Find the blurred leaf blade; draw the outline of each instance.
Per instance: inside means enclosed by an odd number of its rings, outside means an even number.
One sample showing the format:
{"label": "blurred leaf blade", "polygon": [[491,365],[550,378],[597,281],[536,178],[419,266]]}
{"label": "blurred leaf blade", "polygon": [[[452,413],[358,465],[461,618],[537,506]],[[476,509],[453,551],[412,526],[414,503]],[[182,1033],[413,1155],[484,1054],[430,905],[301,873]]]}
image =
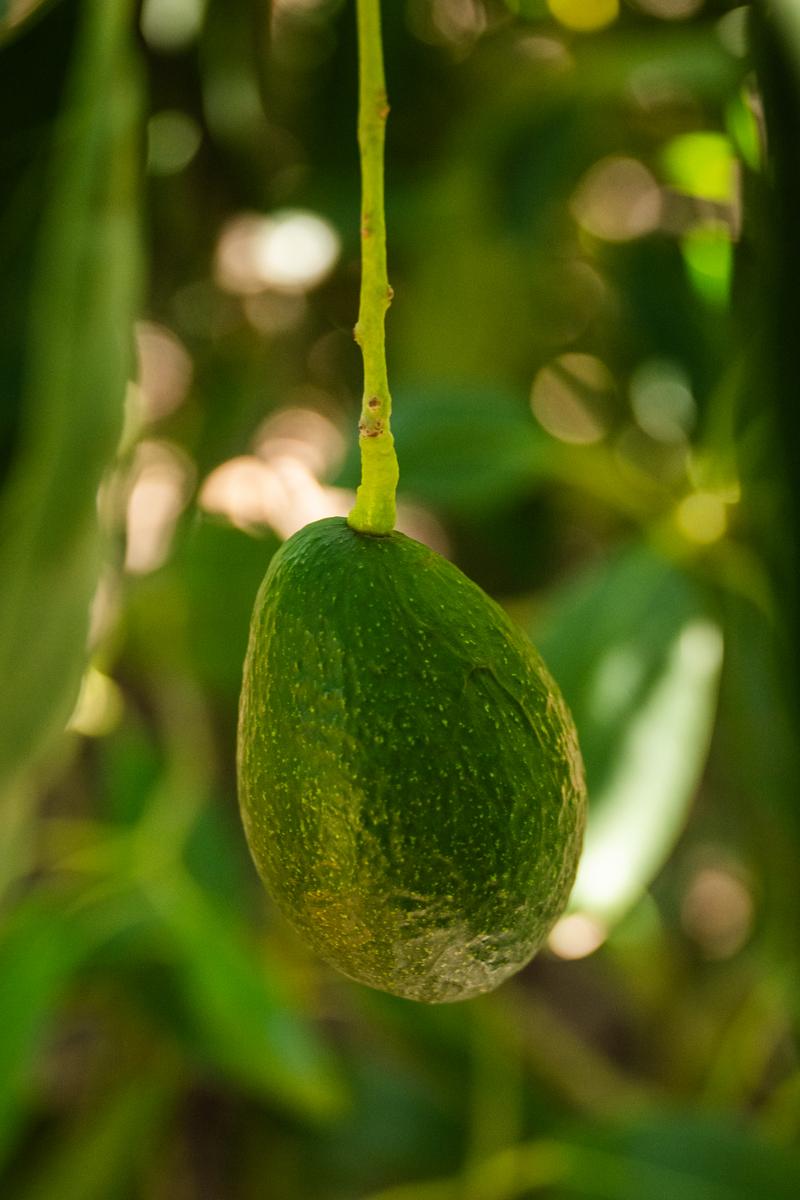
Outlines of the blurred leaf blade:
{"label": "blurred leaf blade", "polygon": [[788,38],[791,51],[797,71],[800,72],[800,10],[793,0],[774,0],[773,7],[776,23],[783,31],[784,35]]}
{"label": "blurred leaf blade", "polygon": [[554,604],[554,616],[537,635],[536,641],[560,685],[575,717],[586,765],[590,810],[585,847],[571,905],[605,920],[617,920],[638,899],[668,855],[684,823],[706,759],[714,716],[722,653],[722,636],[699,592],[681,572],[643,546],[634,546],[565,590]]}
{"label": "blurred leaf blade", "polygon": [[5,682],[0,741],[0,779],[7,777],[64,724],[75,698],[84,663],[89,604],[100,568],[101,542],[96,511],[96,492],[121,432],[125,383],[129,370],[131,328],[139,291],[138,199],[138,127],[141,93],[131,47],[133,7],[129,0],[87,0],[52,156],[48,199],[42,220],[26,345],[19,440],[0,504],[0,664]]}
{"label": "blurred leaf blade", "polygon": [[106,1098],[98,1110],[74,1120],[20,1191],[19,1200],[48,1200],[57,1194],[61,1200],[113,1200],[130,1195],[132,1180],[139,1174],[153,1143],[163,1133],[163,1123],[174,1097],[175,1083],[162,1068],[123,1085]]}
{"label": "blurred leaf blade", "polygon": [[172,947],[185,1004],[193,1025],[200,1031],[204,1050],[219,1068],[243,1086],[312,1121],[327,1121],[344,1110],[347,1096],[334,1056],[301,1013],[290,1002],[288,992],[277,971],[246,948],[236,925],[208,902],[190,879],[178,877],[149,886],[148,894]]}
{"label": "blurred leaf blade", "polygon": [[74,973],[95,947],[99,930],[68,909],[60,895],[36,894],[17,906],[0,932],[0,1076],[4,1084],[0,1090],[0,1160],[8,1150],[26,1113],[30,1069],[43,1031],[61,999]]}
{"label": "blurred leaf blade", "polygon": [[771,1200],[792,1200],[800,1183],[800,1160],[796,1154],[774,1146],[721,1121],[714,1122],[698,1116],[678,1118],[666,1115],[648,1124],[638,1123],[581,1138],[580,1133],[567,1139],[544,1139],[512,1146],[475,1165],[462,1180],[442,1179],[391,1187],[374,1194],[368,1200],[456,1200],[467,1195],[484,1200],[515,1200],[535,1194],[556,1195],[562,1200],[696,1200],[742,1200],[754,1196],[769,1196]]}

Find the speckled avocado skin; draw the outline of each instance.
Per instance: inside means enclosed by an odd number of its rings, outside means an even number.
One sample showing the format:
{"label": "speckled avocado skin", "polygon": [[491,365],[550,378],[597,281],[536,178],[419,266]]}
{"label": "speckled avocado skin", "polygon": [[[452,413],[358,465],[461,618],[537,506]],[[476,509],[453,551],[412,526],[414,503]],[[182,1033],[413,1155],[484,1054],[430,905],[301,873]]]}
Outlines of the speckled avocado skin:
{"label": "speckled avocado skin", "polygon": [[431,1003],[461,1000],[494,988],[532,958],[567,901],[577,868],[584,826],[585,788],[574,726],[560,694],[532,645],[497,604],[443,557],[400,533],[379,537],[356,533],[339,517],[310,524],[287,541],[272,561],[255,603],[241,697],[238,765],[241,810],[252,855],[266,886],[287,918],[324,959],[354,980],[397,995]]}

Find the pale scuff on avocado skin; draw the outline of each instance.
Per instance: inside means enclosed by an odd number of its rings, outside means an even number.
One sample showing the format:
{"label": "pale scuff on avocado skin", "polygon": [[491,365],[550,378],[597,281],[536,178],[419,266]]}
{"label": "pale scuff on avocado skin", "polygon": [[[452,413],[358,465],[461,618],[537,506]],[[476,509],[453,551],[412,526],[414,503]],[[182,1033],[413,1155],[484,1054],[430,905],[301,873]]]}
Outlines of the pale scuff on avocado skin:
{"label": "pale scuff on avocado skin", "polygon": [[240,706],[238,767],[241,810],[252,855],[269,892],[291,923],[325,960],[354,980],[397,995],[431,1003],[461,1000],[492,989],[530,960],[565,906],[576,872],[584,828],[585,787],[574,725],[556,686],[529,640],[484,592],[438,554],[398,532],[380,538],[354,532],[342,518],[311,523],[287,541],[272,561],[255,603]]}

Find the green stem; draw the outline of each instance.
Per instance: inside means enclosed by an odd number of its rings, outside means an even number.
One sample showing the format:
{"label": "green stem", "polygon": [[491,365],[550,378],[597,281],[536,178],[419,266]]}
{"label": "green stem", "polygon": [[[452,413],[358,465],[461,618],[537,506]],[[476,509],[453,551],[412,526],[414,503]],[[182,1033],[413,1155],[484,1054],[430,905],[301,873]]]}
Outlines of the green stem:
{"label": "green stem", "polygon": [[389,111],[385,83],[381,37],[380,0],[356,0],[359,55],[359,104],[358,137],[360,151],[362,193],[361,222],[362,272],[359,314],[354,336],[362,351],[364,370],[364,389],[359,431],[362,473],[354,507],[347,520],[351,527],[361,532],[382,535],[390,533],[394,527],[396,511],[395,499],[399,470],[390,428],[391,398],[388,385],[385,349],[385,315],[392,297],[387,275],[384,200],[384,147],[386,119]]}

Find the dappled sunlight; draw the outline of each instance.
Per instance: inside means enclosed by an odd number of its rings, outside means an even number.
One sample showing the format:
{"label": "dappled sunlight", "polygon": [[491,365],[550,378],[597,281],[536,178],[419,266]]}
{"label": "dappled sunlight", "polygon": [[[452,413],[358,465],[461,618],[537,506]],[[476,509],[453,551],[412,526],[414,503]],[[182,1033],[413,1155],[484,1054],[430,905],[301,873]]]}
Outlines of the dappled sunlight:
{"label": "dappled sunlight", "polygon": [[752,932],[754,920],[754,901],[744,873],[731,867],[724,860],[700,867],[693,876],[686,890],[681,907],[681,921],[685,931],[699,946],[707,959],[720,960],[732,957],[742,949]]}
{"label": "dappled sunlight", "polygon": [[631,378],[630,387],[631,408],[641,430],[657,441],[672,445],[688,445],[688,436],[696,422],[696,405],[689,378],[680,363],[669,360],[648,359],[635,370]]}
{"label": "dappled sunlight", "polygon": [[328,221],[313,213],[297,210],[288,210],[267,216],[250,213],[234,217],[224,227],[220,235],[215,254],[215,278],[220,287],[227,291],[241,295],[253,295],[265,290],[301,294],[319,285],[329,275],[341,252],[338,235]]}
{"label": "dappled sunlight", "polygon": [[[209,513],[221,516],[245,532],[254,532],[261,528],[269,528],[283,540],[311,522],[334,516],[347,517],[353,506],[356,493],[346,488],[322,485],[310,463],[306,445],[301,446],[299,453],[293,453],[289,439],[267,441],[267,454],[239,456],[223,463],[212,471],[201,485],[198,502],[200,507]],[[398,506],[397,529],[445,555],[450,548],[443,526],[433,514],[419,506],[400,502]]]}
{"label": "dappled sunlight", "polygon": [[487,9],[482,0],[410,0],[407,6],[408,23],[415,36],[421,41],[436,45],[444,43],[460,48],[473,42],[487,30],[489,23]]}
{"label": "dappled sunlight", "polygon": [[192,382],[193,374],[193,363],[189,351],[173,331],[154,322],[141,321],[136,324],[136,345],[138,361],[138,396],[141,416],[145,422],[155,422],[173,413],[185,400]]}
{"label": "dappled sunlight", "polygon": [[588,354],[568,353],[560,357],[537,374],[531,390],[531,406],[534,414],[544,429],[558,440],[575,445],[588,445],[601,441],[607,431],[615,387],[611,373],[601,360]]}
{"label": "dappled sunlight", "polygon": [[609,242],[624,242],[641,237],[656,230],[661,220],[663,204],[661,190],[655,178],[644,164],[633,158],[621,157],[608,157],[595,164],[583,178],[572,200],[572,211],[580,225],[590,234]]}
{"label": "dappled sunlight", "polygon": [[577,960],[587,957],[599,949],[608,936],[608,932],[602,921],[583,913],[576,912],[567,914],[556,923],[548,938],[548,948],[557,957],[566,960]]}
{"label": "dappled sunlight", "polygon": [[[346,450],[346,439],[340,427],[320,410],[307,407],[289,407],[280,409],[265,419],[254,435],[252,443],[256,455],[267,462],[280,458],[292,458],[305,465],[314,477],[320,480],[331,475],[341,466]],[[312,388],[298,389],[294,396],[296,400],[325,402],[333,412],[331,398]]]}
{"label": "dappled sunlight", "polygon": [[725,535],[728,525],[727,507],[723,498],[715,492],[697,491],[684,498],[677,508],[676,519],[681,532],[691,541],[701,545],[710,545],[719,540]]}
{"label": "dappled sunlight", "polygon": [[347,515],[354,500],[354,494],[341,489],[322,486],[304,461],[288,454],[276,454],[267,462],[253,456],[242,456],[223,463],[208,476],[200,490],[199,505],[207,511],[226,517],[231,523],[244,530],[268,526],[282,539],[288,538],[306,524],[326,517]]}
{"label": "dappled sunlight", "polygon": [[162,52],[174,52],[182,50],[193,42],[199,35],[205,14],[207,0],[143,0],[141,19],[141,30],[145,41],[155,49]]}
{"label": "dappled sunlight", "polygon": [[518,38],[516,45],[517,51],[532,61],[554,70],[568,70],[575,67],[575,61],[564,42],[555,37],[532,34],[526,34]]}
{"label": "dappled sunlight", "polygon": [[558,21],[569,29],[584,33],[596,32],[607,27],[615,22],[620,12],[619,0],[547,0],[548,9]]}
{"label": "dappled sunlight", "polygon": [[[309,522],[332,516],[345,516],[353,505],[354,493],[324,485],[321,481],[338,467],[344,455],[345,442],[339,427],[320,411],[310,408],[292,407],[279,410],[264,421],[253,437],[253,454],[236,457],[215,468],[201,485],[198,504],[207,511],[226,518],[244,531],[266,526],[285,539]],[[300,395],[325,400],[325,395],[306,388]]]}
{"label": "dappled sunlight", "polygon": [[161,566],[167,559],[178,519],[188,504],[193,484],[194,469],[187,455],[174,445],[164,441],[142,441],[136,449],[127,504],[125,570],[132,574],[147,574]]}

